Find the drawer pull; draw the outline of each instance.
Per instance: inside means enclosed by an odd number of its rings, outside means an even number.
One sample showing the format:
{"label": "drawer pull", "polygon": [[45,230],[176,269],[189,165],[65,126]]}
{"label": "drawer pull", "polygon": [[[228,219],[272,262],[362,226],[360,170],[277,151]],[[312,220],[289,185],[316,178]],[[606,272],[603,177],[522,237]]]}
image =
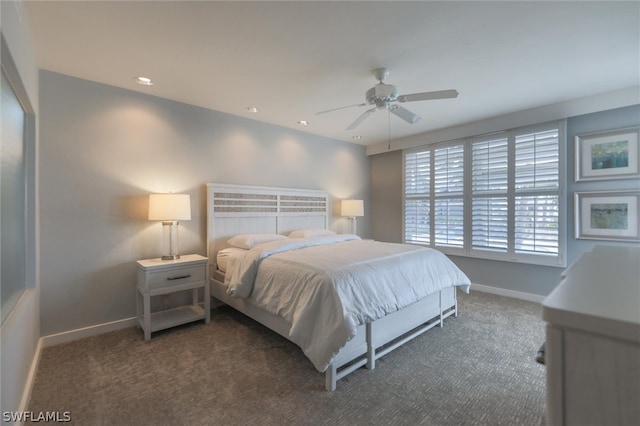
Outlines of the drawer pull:
{"label": "drawer pull", "polygon": [[191,274],[188,274],[179,276],[171,277],[167,277],[167,280],[177,280],[191,277]]}

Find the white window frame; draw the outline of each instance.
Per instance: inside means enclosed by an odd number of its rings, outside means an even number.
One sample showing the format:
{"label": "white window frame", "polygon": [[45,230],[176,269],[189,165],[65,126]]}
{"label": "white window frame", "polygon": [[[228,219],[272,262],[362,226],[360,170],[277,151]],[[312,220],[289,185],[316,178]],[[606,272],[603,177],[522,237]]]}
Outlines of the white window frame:
{"label": "white window frame", "polygon": [[[566,224],[566,120],[550,122],[461,139],[431,144],[403,151],[403,171],[402,180],[403,184],[402,227],[403,243],[426,245],[448,254],[487,259],[552,266],[566,266],[567,229]],[[518,195],[534,195],[533,192],[522,193],[515,190],[515,138],[520,135],[541,132],[552,129],[558,129],[558,190],[543,190],[535,193],[545,193],[558,196],[558,254],[524,253],[515,251],[515,200]],[[497,139],[507,137],[509,146],[508,157],[508,187],[506,193],[508,200],[508,222],[507,251],[501,251],[472,247],[472,240],[472,143]],[[435,244],[434,219],[435,192],[434,175],[435,149],[458,144],[462,143],[465,149],[464,158],[465,165],[463,202],[464,206],[464,247],[452,247]],[[407,196],[405,183],[406,177],[406,155],[430,150],[431,173],[429,194]],[[408,199],[428,200],[430,204],[430,235],[428,244],[406,240],[406,205]]]}

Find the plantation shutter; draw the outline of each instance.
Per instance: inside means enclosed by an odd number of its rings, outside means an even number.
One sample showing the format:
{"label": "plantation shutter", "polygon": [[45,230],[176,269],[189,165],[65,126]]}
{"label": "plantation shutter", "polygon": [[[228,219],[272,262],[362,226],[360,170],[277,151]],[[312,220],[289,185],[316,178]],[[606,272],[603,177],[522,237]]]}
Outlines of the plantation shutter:
{"label": "plantation shutter", "polygon": [[434,156],[434,206],[435,244],[445,246],[464,247],[464,203],[463,199],[464,187],[464,144],[456,144],[435,149]]}
{"label": "plantation shutter", "polygon": [[560,201],[559,186],[559,129],[553,129],[534,133],[516,135],[515,142],[515,253],[559,254],[559,205]]}
{"label": "plantation shutter", "polygon": [[430,162],[431,156],[431,151],[423,151],[406,154],[404,166],[405,170],[405,203],[404,207],[405,213],[405,241],[410,242],[424,244],[429,244],[431,240],[430,221],[431,216],[430,211],[431,166]]}
{"label": "plantation shutter", "polygon": [[485,249],[506,252],[508,247],[508,138],[504,137],[482,141],[472,141],[472,206],[471,233],[472,249]]}
{"label": "plantation shutter", "polygon": [[553,130],[536,133],[515,136],[516,152],[515,185],[517,191],[521,191],[537,189],[558,189],[559,185],[559,153],[558,130]]}

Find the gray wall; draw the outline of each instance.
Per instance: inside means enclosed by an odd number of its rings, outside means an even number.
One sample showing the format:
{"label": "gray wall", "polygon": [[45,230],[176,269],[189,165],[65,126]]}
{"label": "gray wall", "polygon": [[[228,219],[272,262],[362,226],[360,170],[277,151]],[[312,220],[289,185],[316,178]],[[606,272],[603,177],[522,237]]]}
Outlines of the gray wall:
{"label": "gray wall", "polygon": [[[181,223],[180,252],[206,254],[205,237],[206,222],[205,183],[211,182],[318,189],[326,190],[332,197],[333,216],[330,227],[342,232],[348,223],[337,214],[338,199],[361,198],[369,205],[369,160],[362,146],[318,137],[299,131],[269,125],[256,121],[41,70],[40,82],[41,118],[40,124],[41,142],[40,195],[42,272],[42,336],[128,318],[135,316],[135,260],[161,255],[161,224],[147,221],[147,196],[152,192],[190,193],[192,205],[192,220]],[[365,238],[370,234],[368,208],[358,222],[358,233]]]}
{"label": "gray wall", "polygon": [[575,170],[575,136],[580,135],[635,126],[640,126],[640,105],[574,117],[567,121],[567,139],[568,143],[567,156],[569,160],[567,171],[568,184],[566,189],[569,196],[567,206],[568,215],[567,219],[568,237],[568,264],[574,263],[583,253],[590,251],[596,244],[632,246],[639,244],[631,243],[611,243],[604,241],[587,240],[574,238],[574,216],[575,212],[573,198],[575,192],[629,190],[640,190],[640,179],[611,180],[580,182],[574,182]]}
{"label": "gray wall", "polygon": [[[597,242],[585,240],[575,240],[573,230],[573,192],[606,189],[619,189],[638,188],[638,179],[588,183],[574,183],[574,135],[640,125],[640,105],[628,107],[569,118],[567,122],[567,236],[568,264],[572,263],[583,253],[590,250]],[[450,256],[453,261],[468,275],[473,283],[542,296],[547,295],[560,282],[560,274],[564,268],[488,260],[458,256]],[[374,207],[380,207],[381,214],[376,210],[373,216],[371,226],[373,238],[385,241],[400,242],[402,238],[402,153],[400,150],[372,156],[371,164],[372,200]]]}
{"label": "gray wall", "polygon": [[371,199],[372,212],[374,212],[371,227],[373,237],[378,240],[398,243],[402,243],[402,151],[392,151],[387,153],[371,156],[371,186],[372,190]]}

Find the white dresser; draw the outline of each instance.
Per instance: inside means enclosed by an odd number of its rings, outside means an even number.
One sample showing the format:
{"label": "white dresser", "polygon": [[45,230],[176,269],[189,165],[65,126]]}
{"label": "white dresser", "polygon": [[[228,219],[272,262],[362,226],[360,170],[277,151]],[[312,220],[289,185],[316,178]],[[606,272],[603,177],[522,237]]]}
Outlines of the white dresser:
{"label": "white dresser", "polygon": [[562,281],[543,302],[543,319],[547,322],[546,337],[546,409],[547,425],[640,425],[640,247],[627,247],[598,246],[584,255],[563,273]]}

